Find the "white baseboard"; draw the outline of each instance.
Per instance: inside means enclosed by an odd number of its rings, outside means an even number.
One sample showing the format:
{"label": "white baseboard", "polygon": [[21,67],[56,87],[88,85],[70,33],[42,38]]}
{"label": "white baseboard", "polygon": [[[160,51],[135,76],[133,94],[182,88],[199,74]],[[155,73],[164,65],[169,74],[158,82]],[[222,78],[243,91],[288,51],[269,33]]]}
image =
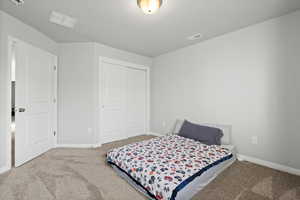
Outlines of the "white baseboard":
{"label": "white baseboard", "polygon": [[244,155],[238,154],[237,155],[237,159],[240,161],[246,161],[270,168],[281,171],[291,174],[300,176],[300,169],[296,169],[291,167],[279,164],[268,161],[263,160],[256,158]]}
{"label": "white baseboard", "polygon": [[1,167],[0,170],[0,174],[2,174],[9,171],[11,168],[6,166],[5,167]]}
{"label": "white baseboard", "polygon": [[[57,144],[56,143],[55,148],[98,148],[102,146],[102,143],[98,143],[96,144]],[[148,135],[161,136],[165,136],[162,134],[152,132],[148,132]],[[130,137],[120,137],[118,138],[114,138],[115,141],[124,140],[124,139],[128,139]],[[106,143],[104,140],[103,143]],[[111,142],[111,140],[108,141]],[[132,137],[134,137],[133,135]]]}
{"label": "white baseboard", "polygon": [[148,132],[148,135],[152,135],[160,137],[161,136],[166,136],[163,134],[152,132]]}
{"label": "white baseboard", "polygon": [[98,148],[102,146],[102,143],[97,143],[99,144],[93,144],[93,148]]}
{"label": "white baseboard", "polygon": [[94,148],[99,147],[98,144],[56,144],[56,148]]}

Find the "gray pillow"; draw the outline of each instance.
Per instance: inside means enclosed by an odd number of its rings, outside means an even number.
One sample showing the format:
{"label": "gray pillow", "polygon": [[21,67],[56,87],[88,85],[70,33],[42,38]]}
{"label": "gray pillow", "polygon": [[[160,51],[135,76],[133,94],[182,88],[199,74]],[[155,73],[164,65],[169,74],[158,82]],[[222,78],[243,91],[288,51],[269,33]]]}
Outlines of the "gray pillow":
{"label": "gray pillow", "polygon": [[209,145],[221,145],[221,139],[223,135],[223,133],[221,129],[205,126],[203,126],[189,122],[190,121],[185,120],[182,126],[178,135],[186,138],[193,139],[202,143]]}

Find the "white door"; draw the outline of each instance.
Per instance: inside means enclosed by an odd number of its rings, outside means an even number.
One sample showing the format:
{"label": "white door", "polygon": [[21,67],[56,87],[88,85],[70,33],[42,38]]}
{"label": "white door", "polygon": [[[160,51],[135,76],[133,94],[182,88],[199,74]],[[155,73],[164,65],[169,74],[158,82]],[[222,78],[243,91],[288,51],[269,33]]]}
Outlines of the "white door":
{"label": "white door", "polygon": [[15,165],[17,167],[47,151],[54,146],[56,119],[56,57],[42,50],[20,41],[16,41],[15,46],[16,72],[16,124],[15,147]]}
{"label": "white door", "polygon": [[100,87],[100,126],[100,142],[105,143],[147,133],[146,132],[147,96],[147,84],[146,71],[142,69],[139,69],[128,66],[128,64],[124,65],[120,62],[111,60],[102,60],[101,63],[100,78],[101,76]]}
{"label": "white door", "polygon": [[125,68],[119,65],[103,62],[102,69],[102,100],[102,104],[101,109],[102,107],[101,122],[100,126],[101,128],[101,139],[103,143],[110,142],[116,140],[125,138],[125,131],[124,129],[125,123],[123,120],[126,107],[125,103],[126,97],[125,99],[126,91],[126,74]]}
{"label": "white door", "polygon": [[126,113],[125,122],[126,133],[127,137],[131,137],[144,134],[146,133],[146,105],[147,101],[146,96],[147,96],[146,71],[141,69],[127,68],[126,73],[127,77],[126,102]]}

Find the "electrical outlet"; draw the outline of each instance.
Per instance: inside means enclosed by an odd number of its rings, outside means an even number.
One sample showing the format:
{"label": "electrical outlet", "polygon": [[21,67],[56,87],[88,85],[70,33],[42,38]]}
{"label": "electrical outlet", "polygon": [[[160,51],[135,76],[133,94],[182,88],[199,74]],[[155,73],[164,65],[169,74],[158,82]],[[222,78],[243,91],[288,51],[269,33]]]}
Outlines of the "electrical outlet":
{"label": "electrical outlet", "polygon": [[252,136],[251,138],[251,142],[253,145],[257,145],[258,143],[258,136]]}
{"label": "electrical outlet", "polygon": [[164,127],[166,127],[166,122],[164,120],[162,123],[163,128]]}

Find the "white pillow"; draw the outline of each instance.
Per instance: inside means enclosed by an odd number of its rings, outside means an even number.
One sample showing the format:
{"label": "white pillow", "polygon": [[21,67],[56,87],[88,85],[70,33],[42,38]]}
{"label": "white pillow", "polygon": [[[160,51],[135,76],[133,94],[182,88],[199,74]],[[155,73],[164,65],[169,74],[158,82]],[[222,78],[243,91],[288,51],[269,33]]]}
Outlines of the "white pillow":
{"label": "white pillow", "polygon": [[175,123],[175,125],[172,133],[175,135],[179,134],[181,128],[184,122],[184,120],[181,120],[177,119]]}

